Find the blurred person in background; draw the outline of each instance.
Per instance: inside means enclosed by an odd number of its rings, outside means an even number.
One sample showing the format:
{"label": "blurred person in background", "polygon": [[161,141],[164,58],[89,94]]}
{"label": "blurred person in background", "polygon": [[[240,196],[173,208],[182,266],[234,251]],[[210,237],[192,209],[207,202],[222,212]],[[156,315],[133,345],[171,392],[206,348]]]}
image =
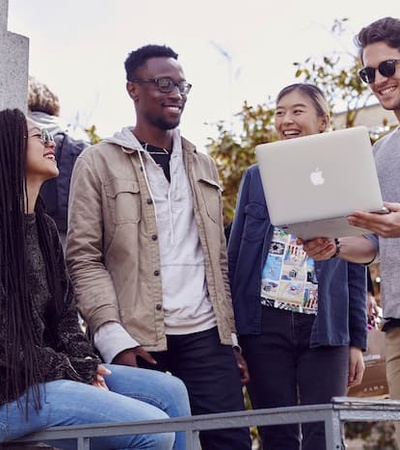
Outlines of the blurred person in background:
{"label": "blurred person in background", "polygon": [[56,144],[55,153],[57,164],[59,171],[59,176],[48,181],[43,184],[40,194],[46,208],[46,212],[55,220],[60,236],[62,243],[65,249],[65,244],[67,228],[68,204],[71,174],[76,160],[83,149],[88,146],[88,142],[82,139],[77,139],[71,136],[67,125],[64,124],[60,116],[60,103],[59,98],[46,84],[39,82],[34,76],[29,76],[28,87],[28,117],[48,130],[52,135]]}

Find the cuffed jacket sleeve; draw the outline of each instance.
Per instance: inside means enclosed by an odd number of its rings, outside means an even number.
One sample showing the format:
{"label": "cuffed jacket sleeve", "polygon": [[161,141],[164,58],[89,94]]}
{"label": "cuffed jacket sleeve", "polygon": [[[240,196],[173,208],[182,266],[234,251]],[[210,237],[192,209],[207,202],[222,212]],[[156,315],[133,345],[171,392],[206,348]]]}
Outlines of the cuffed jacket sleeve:
{"label": "cuffed jacket sleeve", "polygon": [[367,346],[367,321],[366,300],[367,296],[366,287],[367,282],[366,277],[366,270],[364,266],[359,264],[348,263],[349,284],[349,322],[350,342],[350,346],[359,348],[365,351]]}
{"label": "cuffed jacket sleeve", "polygon": [[245,171],[240,185],[237,204],[228,242],[228,257],[229,275],[238,334],[259,334],[261,330],[261,309],[260,296],[262,267],[265,255],[268,251],[274,227],[271,226],[262,188],[258,167],[254,165]]}
{"label": "cuffed jacket sleeve", "polygon": [[324,261],[316,261],[315,265],[318,282],[318,313],[314,322],[310,342],[311,347],[326,345],[338,346],[343,345],[349,345],[358,347],[362,349],[366,348],[367,323],[366,308],[366,270],[365,265],[350,263],[339,258],[334,258]]}
{"label": "cuffed jacket sleeve", "polygon": [[76,162],[71,180],[69,212],[69,225],[67,241],[67,259],[68,267],[78,298],[85,301],[79,301],[78,306],[93,335],[100,326],[109,321],[120,322],[119,307],[113,281],[109,271],[105,265],[103,233],[103,225],[102,221],[103,211],[107,207],[107,203],[104,199],[105,193],[105,182],[99,176],[96,165],[92,159],[84,159],[81,155]]}

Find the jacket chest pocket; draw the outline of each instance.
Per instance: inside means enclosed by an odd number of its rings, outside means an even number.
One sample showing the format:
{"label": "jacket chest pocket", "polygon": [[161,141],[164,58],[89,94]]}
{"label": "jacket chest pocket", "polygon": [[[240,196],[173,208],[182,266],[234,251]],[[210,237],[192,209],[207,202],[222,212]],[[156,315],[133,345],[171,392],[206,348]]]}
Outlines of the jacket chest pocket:
{"label": "jacket chest pocket", "polygon": [[250,203],[245,206],[244,210],[245,218],[243,233],[243,238],[248,241],[261,241],[264,239],[268,224],[267,220],[269,219],[266,206],[261,204],[255,203]]}
{"label": "jacket chest pocket", "polygon": [[141,217],[140,188],[138,182],[128,179],[119,179],[115,178],[105,185],[105,190],[108,202],[109,211],[115,224],[132,223],[138,222]]}
{"label": "jacket chest pocket", "polygon": [[200,191],[203,199],[203,204],[208,216],[212,221],[216,223],[220,223],[221,213],[221,197],[222,189],[218,183],[211,179],[201,178],[199,182]]}

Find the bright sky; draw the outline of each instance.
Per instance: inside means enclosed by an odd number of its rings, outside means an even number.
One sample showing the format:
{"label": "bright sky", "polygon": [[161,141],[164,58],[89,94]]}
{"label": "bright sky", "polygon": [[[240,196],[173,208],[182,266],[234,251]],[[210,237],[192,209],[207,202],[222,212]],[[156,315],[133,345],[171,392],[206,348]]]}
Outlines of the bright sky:
{"label": "bright sky", "polygon": [[[135,120],[133,104],[125,91],[125,76],[123,62],[130,51],[149,43],[170,45],[178,54],[187,79],[193,85],[181,123],[182,134],[198,145],[206,145],[208,136],[215,136],[215,127],[210,125],[220,120],[230,121],[232,114],[240,110],[244,100],[253,105],[264,103],[268,97],[274,98],[278,91],[287,84],[295,82],[293,62],[304,62],[307,57],[314,57],[335,52],[355,52],[352,40],[360,28],[377,19],[386,16],[400,17],[400,0],[387,0],[378,3],[356,0],[286,0],[281,2],[268,0],[199,0],[52,0],[9,0],[8,30],[30,38],[30,73],[45,83],[59,95],[61,103],[61,114],[67,121],[87,126],[95,124],[101,137],[109,136],[123,126],[133,124]],[[334,20],[348,17],[345,33],[339,37],[330,33]]]}

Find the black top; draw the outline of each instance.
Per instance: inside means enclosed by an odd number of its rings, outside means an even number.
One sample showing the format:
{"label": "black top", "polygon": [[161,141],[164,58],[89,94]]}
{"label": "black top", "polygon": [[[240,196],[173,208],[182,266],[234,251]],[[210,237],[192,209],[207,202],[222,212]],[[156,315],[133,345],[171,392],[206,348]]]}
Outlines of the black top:
{"label": "black top", "polygon": [[140,141],[141,145],[154,160],[163,170],[166,177],[169,182],[171,181],[170,172],[170,161],[172,150],[167,149],[154,146],[144,142]]}

